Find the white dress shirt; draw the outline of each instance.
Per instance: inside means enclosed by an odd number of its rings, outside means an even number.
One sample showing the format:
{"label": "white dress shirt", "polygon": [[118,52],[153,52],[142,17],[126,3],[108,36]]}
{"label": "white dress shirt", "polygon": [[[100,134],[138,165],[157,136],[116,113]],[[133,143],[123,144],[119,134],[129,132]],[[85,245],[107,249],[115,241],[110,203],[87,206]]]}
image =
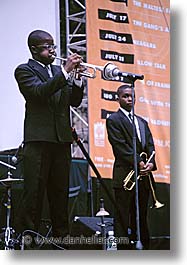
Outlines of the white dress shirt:
{"label": "white dress shirt", "polygon": [[[140,130],[137,118],[134,114],[134,121],[136,129],[137,135],[138,136],[140,143],[141,141],[141,137]],[[129,116],[129,112],[122,108],[120,106],[120,110],[124,113],[131,123],[132,123],[132,120]],[[131,114],[131,118],[133,116],[132,113],[133,112],[130,112]]]}
{"label": "white dress shirt", "polygon": [[[51,67],[52,66],[48,65],[47,66],[40,62],[32,58],[32,60],[35,60],[36,61],[45,68],[46,68],[50,77],[53,77],[52,70],[51,71]],[[64,75],[66,80],[68,80],[69,76],[69,75],[64,68],[62,64],[61,66],[62,72]],[[74,78],[74,83],[79,87],[83,86],[82,85],[82,79],[78,80]]]}

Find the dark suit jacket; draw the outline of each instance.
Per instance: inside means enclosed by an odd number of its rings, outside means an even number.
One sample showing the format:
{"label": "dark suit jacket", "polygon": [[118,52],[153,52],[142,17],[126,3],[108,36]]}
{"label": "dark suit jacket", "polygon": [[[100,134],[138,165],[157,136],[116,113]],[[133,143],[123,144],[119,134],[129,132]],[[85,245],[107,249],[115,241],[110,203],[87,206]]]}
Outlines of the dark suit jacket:
{"label": "dark suit jacket", "polygon": [[[111,114],[106,121],[108,136],[109,141],[112,146],[114,157],[115,155],[115,161],[113,171],[113,182],[115,188],[123,188],[123,180],[134,166],[133,149],[133,135],[132,124],[122,111],[120,109],[116,112]],[[141,152],[147,152],[148,158],[155,149],[152,135],[148,126],[147,122],[141,117],[136,115],[139,124],[141,136],[141,144],[137,137],[137,142],[136,146],[137,150],[137,163],[143,160],[140,156]],[[157,170],[154,156],[151,161],[155,165],[153,170]]]}
{"label": "dark suit jacket", "polygon": [[80,88],[74,84],[71,87],[66,80],[61,70],[60,66],[51,65],[53,77],[49,78],[48,72],[44,67],[34,60],[30,59],[28,63],[19,65],[15,71],[15,77],[18,83],[19,88],[26,101],[26,108],[24,126],[24,141],[37,141],[60,142],[72,142],[72,136],[70,124],[70,105],[76,107],[80,105],[83,95],[83,88]]}

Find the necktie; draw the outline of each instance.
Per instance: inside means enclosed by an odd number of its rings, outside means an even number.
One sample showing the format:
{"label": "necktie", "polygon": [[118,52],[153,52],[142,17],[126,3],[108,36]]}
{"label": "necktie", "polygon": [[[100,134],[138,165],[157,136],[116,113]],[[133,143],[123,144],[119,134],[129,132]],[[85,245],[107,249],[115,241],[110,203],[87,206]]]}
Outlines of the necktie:
{"label": "necktie", "polygon": [[46,67],[46,68],[49,75],[49,77],[53,77],[52,70],[51,72],[51,68],[48,64]]}
{"label": "necktie", "polygon": [[[135,123],[136,133],[140,142],[141,142],[140,128],[139,130],[139,128],[137,119],[135,117],[134,121]],[[129,112],[128,116],[132,124],[133,120],[133,117],[131,113]]]}
{"label": "necktie", "polygon": [[[56,93],[51,96],[51,99],[55,106],[57,106],[60,100],[61,94],[61,90],[58,90]],[[50,65],[46,65],[45,68],[47,71],[50,78],[53,77],[53,72],[52,74],[51,66]]]}
{"label": "necktie", "polygon": [[129,112],[128,116],[131,122],[133,121],[133,118],[130,112]]}

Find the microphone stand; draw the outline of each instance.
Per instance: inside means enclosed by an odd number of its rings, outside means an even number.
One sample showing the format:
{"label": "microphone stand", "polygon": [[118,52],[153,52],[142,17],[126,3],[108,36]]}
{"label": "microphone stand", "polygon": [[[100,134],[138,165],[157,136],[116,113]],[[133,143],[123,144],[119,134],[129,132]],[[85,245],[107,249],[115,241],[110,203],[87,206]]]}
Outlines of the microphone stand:
{"label": "microphone stand", "polygon": [[109,214],[104,208],[104,200],[102,197],[100,200],[100,209],[98,213],[95,215],[101,218],[101,223],[97,225],[101,226],[101,235],[103,238],[103,250],[107,250],[106,241],[106,224],[104,220],[104,216],[108,216]]}
{"label": "microphone stand", "polygon": [[132,90],[132,116],[133,136],[133,148],[134,168],[134,174],[136,191],[135,192],[136,197],[135,201],[136,205],[136,220],[137,232],[136,230],[137,238],[136,249],[140,250],[143,249],[143,246],[140,239],[140,232],[139,203],[139,198],[138,179],[137,159],[136,154],[136,129],[134,121],[134,108],[135,98],[134,85],[136,80],[143,80],[144,76],[143,75],[135,74],[131,73],[121,72],[120,71],[117,66],[116,66],[111,63],[107,63],[104,67],[102,73],[103,78],[106,80],[114,80],[115,82],[115,77],[120,76],[118,77],[122,77],[122,82],[127,83],[130,81]]}
{"label": "microphone stand", "polygon": [[133,135],[133,151],[134,165],[134,169],[135,187],[135,195],[136,213],[136,232],[137,238],[136,249],[138,250],[142,250],[143,248],[143,246],[141,242],[140,233],[140,222],[139,205],[139,195],[138,178],[138,173],[137,162],[137,158],[136,153],[137,155],[136,142],[136,129],[134,115],[135,94],[135,84],[134,84],[136,80],[132,78],[131,80],[132,82],[131,88],[132,90],[132,117]]}

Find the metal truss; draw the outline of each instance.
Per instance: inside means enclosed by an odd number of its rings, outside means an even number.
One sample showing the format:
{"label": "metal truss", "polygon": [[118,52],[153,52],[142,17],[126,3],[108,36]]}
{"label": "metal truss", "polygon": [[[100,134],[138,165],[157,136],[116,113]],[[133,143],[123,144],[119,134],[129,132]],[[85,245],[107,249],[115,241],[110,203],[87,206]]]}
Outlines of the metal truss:
{"label": "metal truss", "polygon": [[[76,52],[82,56],[85,62],[86,58],[86,13],[85,0],[65,0],[65,4],[66,26],[66,57]],[[79,107],[75,109],[71,107],[71,118],[72,126],[76,128],[77,133],[84,143],[85,148],[88,150],[88,113],[87,92],[87,83],[86,79],[83,79],[84,85],[85,85],[86,91],[84,91],[84,95],[82,103]],[[83,158],[84,156],[79,148],[75,142],[72,146],[72,158]]]}
{"label": "metal truss", "polygon": [[[72,0],[70,1],[66,0],[65,4],[66,10],[66,41],[67,55],[71,54],[76,51],[78,52],[82,51],[85,55],[86,53],[86,31],[85,27],[86,19],[86,15],[85,0],[80,1],[76,0]],[[81,12],[74,12],[75,8],[72,8],[76,5],[78,5],[79,6],[75,9],[80,11]]]}

